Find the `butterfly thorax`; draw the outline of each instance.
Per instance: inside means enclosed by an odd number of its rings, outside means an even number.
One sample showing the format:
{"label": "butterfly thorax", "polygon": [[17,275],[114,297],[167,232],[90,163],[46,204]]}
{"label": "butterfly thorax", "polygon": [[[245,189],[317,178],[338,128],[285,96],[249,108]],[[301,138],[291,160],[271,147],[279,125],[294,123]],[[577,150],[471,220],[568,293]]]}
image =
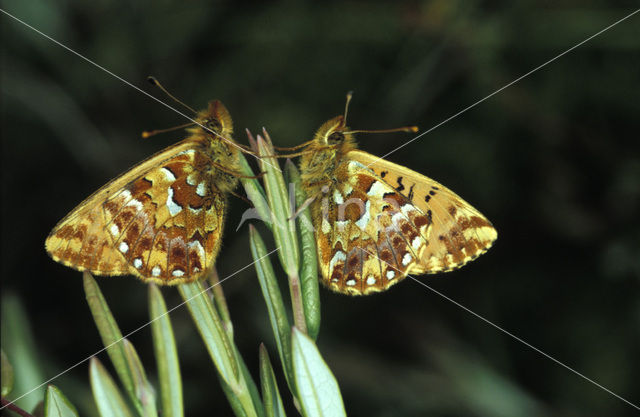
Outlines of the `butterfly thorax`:
{"label": "butterfly thorax", "polygon": [[187,130],[192,134],[191,140],[202,143],[205,149],[204,153],[209,156],[211,163],[206,167],[201,167],[200,172],[209,177],[209,184],[215,184],[219,191],[225,194],[236,189],[238,182],[238,178],[229,172],[239,172],[239,151],[232,138],[233,129],[230,115],[224,106],[219,101],[214,101],[209,104],[208,109],[200,112],[196,119],[198,126]]}
{"label": "butterfly thorax", "polygon": [[207,172],[211,177],[212,183],[216,184],[221,192],[226,193],[233,191],[238,186],[238,177],[229,172],[240,172],[239,157],[239,152],[236,147],[221,140],[212,139],[209,148],[209,154],[213,163],[225,168],[224,170],[217,166],[212,165]]}

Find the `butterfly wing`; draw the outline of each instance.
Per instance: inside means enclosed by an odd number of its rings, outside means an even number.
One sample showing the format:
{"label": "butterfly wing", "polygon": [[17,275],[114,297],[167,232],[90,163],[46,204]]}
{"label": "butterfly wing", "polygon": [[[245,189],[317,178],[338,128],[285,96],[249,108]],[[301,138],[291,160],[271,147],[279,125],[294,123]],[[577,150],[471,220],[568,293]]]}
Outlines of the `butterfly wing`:
{"label": "butterfly wing", "polygon": [[[336,170],[336,180],[323,197],[312,205],[313,217],[318,220],[316,234],[323,284],[336,291],[356,295],[383,291],[402,280],[408,274],[436,273],[458,268],[486,251],[497,237],[495,230],[484,216],[455,194],[437,182],[400,166],[384,161],[378,161],[375,156],[356,150],[348,152]],[[375,161],[375,165],[366,166]]]}
{"label": "butterfly wing", "polygon": [[348,153],[347,157],[364,165],[404,197],[408,204],[420,213],[427,215],[431,222],[428,232],[424,235],[426,248],[416,264],[412,265],[408,272],[418,274],[449,271],[460,267],[487,251],[497,238],[497,232],[489,221],[478,211],[452,191],[432,179],[401,166],[379,158],[362,151],[355,150]]}
{"label": "butterfly wing", "polygon": [[204,142],[191,137],[155,155],[108,183],[83,202],[53,228],[45,244],[47,251],[54,260],[81,271],[86,270],[99,275],[135,275],[143,280],[171,285],[199,278],[211,267],[219,250],[226,205],[226,198],[212,182],[207,170],[211,165]]}
{"label": "butterfly wing", "polygon": [[424,243],[431,221],[427,215],[414,208],[405,198],[371,170],[359,162],[346,159],[335,170],[336,180],[321,199],[312,205],[313,218],[321,220],[316,222],[316,236],[323,283],[334,291],[355,295],[383,291],[401,280],[423,255],[427,247]]}

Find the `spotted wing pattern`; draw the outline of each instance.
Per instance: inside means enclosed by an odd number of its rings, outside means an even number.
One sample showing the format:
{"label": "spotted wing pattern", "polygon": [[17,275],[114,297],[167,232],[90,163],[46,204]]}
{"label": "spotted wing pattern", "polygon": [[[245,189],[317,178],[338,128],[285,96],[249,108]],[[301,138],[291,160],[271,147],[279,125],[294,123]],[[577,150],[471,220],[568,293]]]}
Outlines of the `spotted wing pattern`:
{"label": "spotted wing pattern", "polygon": [[100,189],[75,209],[56,226],[46,240],[46,248],[53,259],[80,271],[87,270],[98,275],[135,275],[143,280],[172,285],[197,279],[212,266],[219,249],[226,207],[226,198],[213,183],[207,169],[212,163],[203,150],[204,144],[193,140],[185,140],[150,158]]}
{"label": "spotted wing pattern", "polygon": [[[349,151],[336,170],[336,180],[323,197],[312,205],[314,219],[322,219],[316,233],[323,282],[332,290],[355,295],[383,291],[411,274],[436,273],[458,268],[487,250],[498,236],[489,221],[466,202],[440,184],[424,176],[361,151]],[[368,167],[373,161],[380,161]]]}
{"label": "spotted wing pattern", "polygon": [[362,151],[357,150],[347,153],[350,159],[360,162],[400,193],[419,210],[424,213],[428,213],[433,225],[430,235],[429,248],[420,262],[411,268],[410,272],[415,274],[444,272],[459,268],[487,251],[497,239],[497,232],[489,220],[472,206],[448,188],[430,178],[409,169],[374,156]]}
{"label": "spotted wing pattern", "polygon": [[420,212],[400,194],[358,161],[349,161],[340,165],[336,171],[337,180],[334,185],[321,200],[313,204],[314,218],[323,220],[315,228],[323,282],[331,290],[356,295],[382,291],[400,281],[423,254],[426,249],[425,241],[431,221],[427,214]]}

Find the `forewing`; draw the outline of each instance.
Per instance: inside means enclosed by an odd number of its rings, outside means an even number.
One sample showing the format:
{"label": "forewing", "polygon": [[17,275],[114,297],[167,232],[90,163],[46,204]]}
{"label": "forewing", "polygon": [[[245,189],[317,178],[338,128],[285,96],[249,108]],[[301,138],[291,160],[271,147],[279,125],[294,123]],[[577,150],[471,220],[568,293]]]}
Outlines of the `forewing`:
{"label": "forewing", "polygon": [[136,275],[142,279],[165,284],[175,284],[196,279],[211,267],[219,249],[226,204],[225,198],[211,182],[206,169],[211,163],[201,142],[188,139],[148,159],[104,186],[77,207],[55,227],[47,239],[46,248],[53,259],[78,270],[87,270],[100,275]]}
{"label": "forewing", "polygon": [[497,238],[497,232],[489,221],[478,211],[452,191],[432,179],[398,165],[378,158],[368,153],[356,150],[348,153],[347,157],[366,166],[404,197],[409,204],[430,219],[431,225],[423,235],[427,247],[421,255],[418,262],[412,265],[408,272],[417,274],[449,271],[460,267],[487,251]]}

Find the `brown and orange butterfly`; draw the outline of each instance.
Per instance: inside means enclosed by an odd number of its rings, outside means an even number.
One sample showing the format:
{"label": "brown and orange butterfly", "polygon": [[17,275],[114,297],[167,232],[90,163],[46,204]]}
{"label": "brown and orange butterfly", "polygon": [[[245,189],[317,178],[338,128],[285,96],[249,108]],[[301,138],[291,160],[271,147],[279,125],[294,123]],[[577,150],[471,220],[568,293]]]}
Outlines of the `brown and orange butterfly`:
{"label": "brown and orange butterfly", "polygon": [[[317,248],[322,283],[332,290],[353,295],[361,295],[384,291],[410,274],[433,274],[459,268],[488,250],[497,238],[497,232],[485,217],[452,191],[430,178],[357,149],[353,134],[361,131],[350,130],[346,125],[346,108],[345,115],[333,118],[320,127],[312,140],[295,148],[305,147],[299,164],[303,187],[312,201],[310,207],[316,235]],[[404,131],[417,131],[412,127],[377,132]]]}
{"label": "brown and orange butterfly", "polygon": [[230,138],[233,131],[231,116],[220,101],[211,101],[207,109],[197,113],[194,126],[186,130],[191,134],[187,138],[147,159],[102,187],[72,211],[53,228],[45,243],[47,252],[54,260],[77,270],[106,276],[133,275],[147,282],[170,285],[196,280],[208,272],[213,265],[219,250],[227,206],[227,194],[234,191],[238,181],[240,147]]}

